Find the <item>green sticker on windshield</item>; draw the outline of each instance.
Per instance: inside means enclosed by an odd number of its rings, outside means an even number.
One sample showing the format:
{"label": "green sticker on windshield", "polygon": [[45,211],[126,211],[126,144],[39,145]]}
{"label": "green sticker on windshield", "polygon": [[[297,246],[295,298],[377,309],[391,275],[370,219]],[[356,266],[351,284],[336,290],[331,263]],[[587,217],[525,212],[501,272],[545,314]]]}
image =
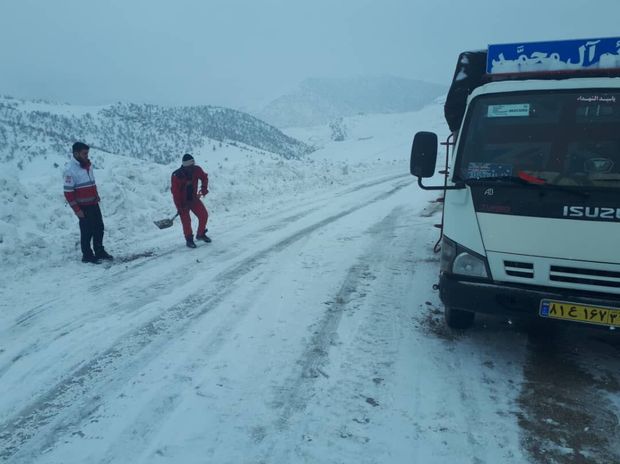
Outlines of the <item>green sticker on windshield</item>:
{"label": "green sticker on windshield", "polygon": [[530,104],[502,104],[500,105],[489,105],[488,108],[487,117],[491,118],[508,117],[526,117],[530,115]]}

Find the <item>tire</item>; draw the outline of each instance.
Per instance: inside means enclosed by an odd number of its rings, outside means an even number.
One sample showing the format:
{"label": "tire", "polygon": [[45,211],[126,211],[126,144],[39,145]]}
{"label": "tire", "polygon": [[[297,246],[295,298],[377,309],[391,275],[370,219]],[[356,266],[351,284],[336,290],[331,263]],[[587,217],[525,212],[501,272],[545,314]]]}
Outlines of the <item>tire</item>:
{"label": "tire", "polygon": [[444,312],[445,321],[448,327],[455,329],[466,329],[472,326],[474,322],[475,317],[475,313],[468,311],[460,310],[448,307],[445,307]]}

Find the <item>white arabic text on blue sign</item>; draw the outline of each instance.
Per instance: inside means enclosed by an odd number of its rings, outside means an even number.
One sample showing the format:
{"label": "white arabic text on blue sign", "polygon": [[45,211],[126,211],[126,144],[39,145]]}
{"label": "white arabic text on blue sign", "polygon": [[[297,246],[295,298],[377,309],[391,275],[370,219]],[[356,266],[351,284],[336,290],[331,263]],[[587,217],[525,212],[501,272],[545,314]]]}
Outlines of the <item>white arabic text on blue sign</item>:
{"label": "white arabic text on blue sign", "polygon": [[494,74],[572,70],[589,69],[609,69],[620,68],[620,37],[609,38],[539,42],[516,44],[509,44],[489,45],[487,59],[487,73]]}

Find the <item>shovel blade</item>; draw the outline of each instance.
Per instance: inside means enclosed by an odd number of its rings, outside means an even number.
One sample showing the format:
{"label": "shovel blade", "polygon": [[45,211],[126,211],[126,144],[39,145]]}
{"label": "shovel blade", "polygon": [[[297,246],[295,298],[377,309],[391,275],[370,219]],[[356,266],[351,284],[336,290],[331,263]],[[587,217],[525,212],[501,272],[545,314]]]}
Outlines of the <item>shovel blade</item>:
{"label": "shovel blade", "polygon": [[154,221],[154,223],[159,229],[163,229],[171,227],[173,224],[173,223],[172,219],[161,219],[163,220]]}

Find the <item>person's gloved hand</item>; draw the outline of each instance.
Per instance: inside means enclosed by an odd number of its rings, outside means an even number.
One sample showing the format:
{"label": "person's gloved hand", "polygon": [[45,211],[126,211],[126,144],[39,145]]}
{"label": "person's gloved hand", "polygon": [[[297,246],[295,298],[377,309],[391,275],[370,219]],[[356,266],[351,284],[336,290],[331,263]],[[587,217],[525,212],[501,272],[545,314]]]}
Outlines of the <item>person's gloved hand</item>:
{"label": "person's gloved hand", "polygon": [[203,187],[202,189],[201,187],[200,194],[201,196],[205,196],[209,193],[208,189]]}
{"label": "person's gloved hand", "polygon": [[77,210],[79,211],[75,212],[76,216],[81,219],[82,218],[86,217],[85,216],[84,212],[81,210]]}

